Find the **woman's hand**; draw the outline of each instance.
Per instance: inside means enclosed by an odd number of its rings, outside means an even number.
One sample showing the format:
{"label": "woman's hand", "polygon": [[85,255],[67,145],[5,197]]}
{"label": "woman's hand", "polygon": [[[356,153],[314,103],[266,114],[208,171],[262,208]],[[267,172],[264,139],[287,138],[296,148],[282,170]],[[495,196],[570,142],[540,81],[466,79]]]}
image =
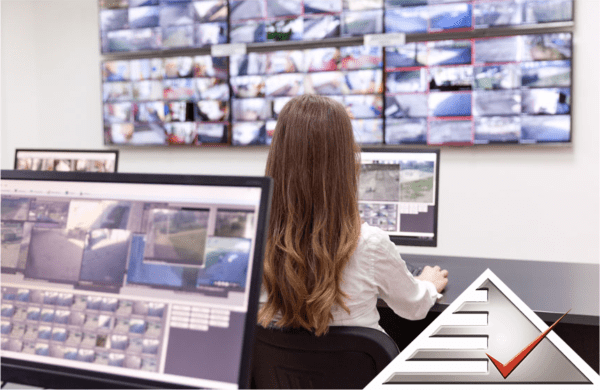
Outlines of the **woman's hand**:
{"label": "woman's hand", "polygon": [[448,282],[448,270],[443,270],[437,265],[433,267],[429,266],[425,266],[423,270],[420,275],[414,278],[424,281],[429,281],[433,283],[437,289],[438,293],[442,292],[446,286]]}

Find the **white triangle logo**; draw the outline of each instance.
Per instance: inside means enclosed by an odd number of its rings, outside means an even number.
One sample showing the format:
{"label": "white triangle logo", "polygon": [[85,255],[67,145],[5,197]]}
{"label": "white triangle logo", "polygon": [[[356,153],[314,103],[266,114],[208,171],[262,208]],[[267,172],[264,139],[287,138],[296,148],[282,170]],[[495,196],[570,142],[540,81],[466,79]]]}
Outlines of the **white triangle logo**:
{"label": "white triangle logo", "polygon": [[600,384],[600,376],[552,331],[545,332],[550,328],[488,268],[483,274],[479,277],[368,385],[367,389],[383,388],[390,389],[396,386],[417,385],[457,385],[462,384],[493,385],[495,389],[502,384],[510,385],[525,384],[550,386],[567,385],[571,386]]}

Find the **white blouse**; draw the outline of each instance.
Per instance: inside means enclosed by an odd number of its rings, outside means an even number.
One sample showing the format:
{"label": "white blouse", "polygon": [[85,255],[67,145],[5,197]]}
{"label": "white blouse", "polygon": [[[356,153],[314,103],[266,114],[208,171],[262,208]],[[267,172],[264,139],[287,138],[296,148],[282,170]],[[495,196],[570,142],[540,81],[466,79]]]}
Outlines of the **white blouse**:
{"label": "white blouse", "polygon": [[[336,326],[361,326],[374,328],[383,331],[378,322],[380,317],[376,307],[378,298],[382,298],[394,312],[401,317],[411,320],[423,319],[440,296],[433,283],[415,279],[408,270],[406,264],[401,258],[396,247],[391,241],[387,233],[379,228],[363,223],[361,227],[361,235],[356,249],[343,272],[341,288],[348,296],[345,301],[350,313],[335,305],[332,310],[333,320],[329,325]],[[266,303],[267,293],[263,291],[260,298],[260,304]]]}

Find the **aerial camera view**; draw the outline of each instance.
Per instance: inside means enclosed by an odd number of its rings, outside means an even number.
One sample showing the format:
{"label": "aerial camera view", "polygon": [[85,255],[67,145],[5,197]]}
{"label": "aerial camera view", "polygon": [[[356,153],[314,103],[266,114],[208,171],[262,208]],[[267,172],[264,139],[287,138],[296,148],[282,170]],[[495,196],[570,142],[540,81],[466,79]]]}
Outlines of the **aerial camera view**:
{"label": "aerial camera view", "polygon": [[361,168],[359,188],[359,199],[362,201],[399,201],[400,193],[400,166],[397,164],[363,164]]}
{"label": "aerial camera view", "polygon": [[400,163],[401,202],[433,203],[434,197],[434,162],[404,161]]}

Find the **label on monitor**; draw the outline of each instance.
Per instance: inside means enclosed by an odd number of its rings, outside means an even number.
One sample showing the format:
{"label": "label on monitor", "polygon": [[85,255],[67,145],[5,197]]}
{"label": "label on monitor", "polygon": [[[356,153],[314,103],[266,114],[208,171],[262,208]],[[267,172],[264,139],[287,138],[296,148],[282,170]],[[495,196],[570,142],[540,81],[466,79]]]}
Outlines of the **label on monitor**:
{"label": "label on monitor", "polygon": [[394,46],[401,45],[405,44],[405,33],[386,33],[384,34],[368,34],[364,35],[364,46]]}
{"label": "label on monitor", "polygon": [[235,43],[231,44],[227,44],[211,45],[211,56],[216,57],[221,57],[235,55],[241,55],[246,54],[247,50],[246,49],[246,44],[242,43]]}

